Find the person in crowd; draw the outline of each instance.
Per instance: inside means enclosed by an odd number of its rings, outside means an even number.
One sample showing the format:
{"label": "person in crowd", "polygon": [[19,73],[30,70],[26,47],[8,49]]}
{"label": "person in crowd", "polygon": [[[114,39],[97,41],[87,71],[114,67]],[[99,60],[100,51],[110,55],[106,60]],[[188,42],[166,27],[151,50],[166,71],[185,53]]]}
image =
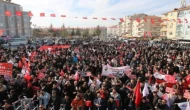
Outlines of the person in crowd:
{"label": "person in crowd", "polygon": [[66,109],[64,110],[70,110],[71,108],[71,102],[72,102],[69,96],[67,95],[66,94],[64,98],[61,102],[61,107],[64,108]]}
{"label": "person in crowd", "polygon": [[58,110],[60,108],[61,98],[56,94],[58,94],[57,91],[53,90],[52,92],[52,96],[50,97],[49,106],[55,108],[53,109]]}
{"label": "person in crowd", "polygon": [[44,90],[40,90],[42,91],[38,91],[38,98],[40,105],[43,105],[46,109],[48,105],[50,100],[50,94]]}
{"label": "person in crowd", "polygon": [[73,110],[84,110],[84,107],[85,103],[84,105],[84,100],[82,99],[80,95],[76,95],[76,96],[71,103],[71,106]]}
{"label": "person in crowd", "polygon": [[[140,40],[130,41],[127,43],[115,39],[114,41],[95,41],[91,39],[76,39],[78,43],[70,45],[69,40],[67,38],[65,41],[69,47],[65,48],[65,45],[59,45],[59,49],[56,44],[53,44],[51,49],[47,49],[47,46],[43,45],[28,46],[24,45],[17,46],[14,50],[7,48],[0,46],[0,63],[11,63],[13,67],[11,77],[2,75],[0,78],[0,108],[4,105],[16,106],[19,104],[12,103],[18,100],[22,100],[25,95],[28,100],[32,97],[31,102],[34,102],[34,106],[40,105],[44,109],[48,109],[48,107],[65,108],[66,110],[75,109],[95,109],[104,110],[109,109],[134,110],[138,109],[157,110],[159,109],[164,110],[170,109],[179,110],[180,106],[179,103],[183,103],[189,100],[188,95],[190,92],[190,77],[189,73],[190,67],[190,55],[189,44],[184,44],[176,41],[164,40],[158,41],[150,44],[149,40]],[[136,104],[136,92],[134,92],[139,81],[136,80],[140,77],[140,88],[142,99],[139,99],[139,105]],[[104,69],[105,65],[112,67],[110,68],[118,67],[113,73],[103,74],[101,70],[109,71],[108,67]],[[92,43],[86,44],[82,44],[83,41],[87,42],[92,40]],[[123,70],[123,67],[128,69]],[[7,104],[5,100],[9,101]],[[30,101],[25,102],[29,103]]]}
{"label": "person in crowd", "polygon": [[119,106],[118,108],[117,105],[114,99],[114,97],[110,97],[107,104],[107,109],[110,110],[119,110]]}
{"label": "person in crowd", "polygon": [[101,94],[99,93],[97,93],[97,98],[94,99],[94,103],[96,110],[105,110],[106,108],[106,103],[105,99],[101,98]]}

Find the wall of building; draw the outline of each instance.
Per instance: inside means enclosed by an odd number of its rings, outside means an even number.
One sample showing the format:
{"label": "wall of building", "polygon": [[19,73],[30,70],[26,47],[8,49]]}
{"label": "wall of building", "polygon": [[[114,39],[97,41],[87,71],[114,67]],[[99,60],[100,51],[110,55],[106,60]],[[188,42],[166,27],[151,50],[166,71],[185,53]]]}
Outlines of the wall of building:
{"label": "wall of building", "polygon": [[177,23],[174,21],[177,21],[178,12],[171,12],[167,14],[167,18],[169,21],[167,24],[167,38],[171,39],[175,38],[176,34],[176,29]]}
{"label": "wall of building", "polygon": [[189,22],[187,23],[183,20],[185,19],[190,20],[187,18],[190,18],[190,10],[182,10],[184,11],[179,11],[179,13],[177,17],[179,17],[177,18],[182,20],[182,23],[177,23],[176,30],[176,38],[181,39],[190,39],[190,23]]}
{"label": "wall of building", "polygon": [[[3,34],[3,36],[24,36],[29,34],[28,32],[32,33],[31,32],[30,23],[31,25],[30,20],[31,18],[27,16],[26,19],[23,19],[23,16],[16,16],[16,11],[22,11],[22,7],[20,5],[16,4],[3,1],[0,1],[0,29],[1,29],[5,30]],[[5,11],[7,11],[7,10],[11,12],[12,16],[5,16]],[[29,27],[26,31],[27,33],[25,34],[25,30],[23,26],[23,24],[27,25]],[[26,21],[23,21],[24,20]]]}

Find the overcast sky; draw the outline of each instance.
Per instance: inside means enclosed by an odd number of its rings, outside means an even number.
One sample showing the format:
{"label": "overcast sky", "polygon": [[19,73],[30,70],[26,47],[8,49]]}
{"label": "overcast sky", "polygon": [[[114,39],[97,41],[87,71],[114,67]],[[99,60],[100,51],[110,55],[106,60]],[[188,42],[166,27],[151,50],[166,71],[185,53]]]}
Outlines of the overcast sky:
{"label": "overcast sky", "polygon": [[[131,15],[141,13],[160,16],[162,13],[173,10],[175,8],[179,8],[180,6],[180,0],[12,0],[12,2],[19,4],[24,7],[22,8],[27,11],[31,11],[34,15],[32,18],[32,23],[37,25],[40,26],[48,26],[52,23],[54,27],[60,27],[64,22],[65,26],[77,27],[93,27],[98,25],[105,26],[109,26],[117,24],[119,21],[119,19],[114,21],[109,18],[120,18],[125,16],[126,15]],[[50,16],[50,14],[56,14],[57,18],[45,17],[44,18],[39,17],[39,13],[44,12],[45,12],[46,16]],[[61,18],[60,15],[65,15],[68,17],[64,18]],[[88,19],[86,20],[82,19],[82,17],[88,17]],[[95,20],[91,18],[96,17],[100,19]],[[108,18],[108,20],[103,20],[100,18]],[[190,0],[187,0],[187,4],[190,3]],[[74,18],[77,17],[79,18]]]}

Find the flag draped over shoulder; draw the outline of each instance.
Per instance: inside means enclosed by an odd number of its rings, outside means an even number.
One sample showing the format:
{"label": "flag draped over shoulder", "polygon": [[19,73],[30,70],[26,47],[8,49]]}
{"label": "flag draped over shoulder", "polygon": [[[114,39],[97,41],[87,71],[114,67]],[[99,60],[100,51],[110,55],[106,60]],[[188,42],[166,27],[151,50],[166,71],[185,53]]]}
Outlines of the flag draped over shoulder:
{"label": "flag draped over shoulder", "polygon": [[141,89],[140,85],[140,81],[138,81],[134,91],[135,101],[136,107],[140,107],[139,106],[141,102],[142,97],[141,90],[139,89]]}

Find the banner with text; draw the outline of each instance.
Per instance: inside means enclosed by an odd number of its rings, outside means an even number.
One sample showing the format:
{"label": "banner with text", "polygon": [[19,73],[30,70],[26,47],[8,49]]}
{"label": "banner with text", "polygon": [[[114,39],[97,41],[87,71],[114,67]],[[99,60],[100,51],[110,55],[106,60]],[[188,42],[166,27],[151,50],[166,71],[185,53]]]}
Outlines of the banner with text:
{"label": "banner with text", "polygon": [[102,76],[111,76],[122,77],[126,72],[126,71],[130,70],[130,66],[115,67],[112,67],[108,65],[101,65],[103,66],[102,69]]}
{"label": "banner with text", "polygon": [[11,63],[0,63],[0,75],[12,76],[12,72],[13,66]]}
{"label": "banner with text", "polygon": [[62,49],[70,48],[70,45],[58,45],[56,46],[41,46],[39,49],[40,51],[45,50],[49,50]]}

